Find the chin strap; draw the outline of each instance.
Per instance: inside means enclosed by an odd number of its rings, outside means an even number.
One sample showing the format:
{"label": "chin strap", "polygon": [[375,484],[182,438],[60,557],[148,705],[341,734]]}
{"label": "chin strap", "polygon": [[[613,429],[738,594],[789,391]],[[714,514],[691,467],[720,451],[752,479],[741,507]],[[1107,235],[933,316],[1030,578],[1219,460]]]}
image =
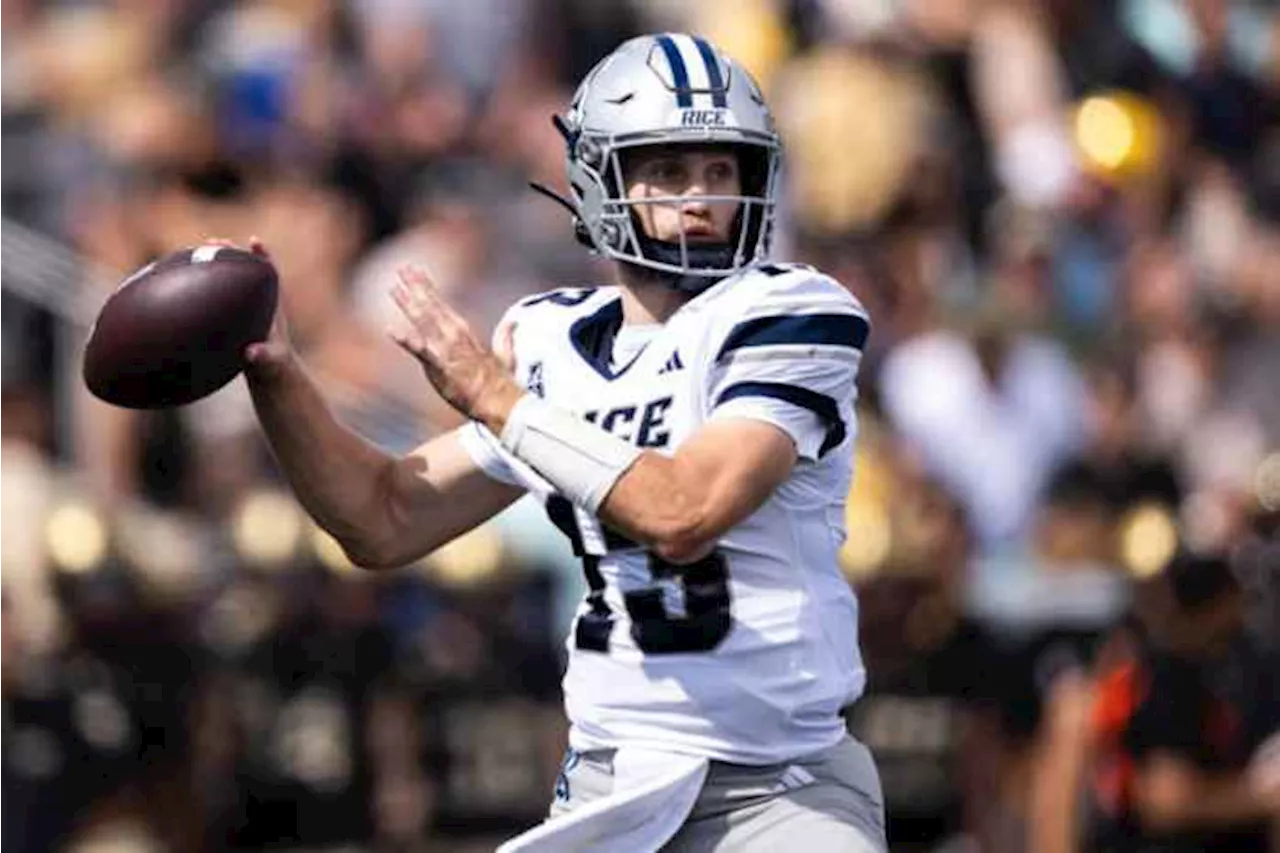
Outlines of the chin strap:
{"label": "chin strap", "polygon": [[[687,258],[692,268],[726,268],[732,263],[734,252],[733,247],[728,242],[687,246]],[[655,272],[655,276],[670,287],[685,293],[698,294],[727,277],[729,273],[713,275],[700,275],[675,272]],[[640,235],[641,249],[645,257],[673,265],[679,265],[683,259],[679,243],[658,240]]]}
{"label": "chin strap", "polygon": [[595,246],[579,216],[576,208],[572,202],[552,189],[536,182],[529,181],[528,186],[535,191],[557,203],[566,209],[570,215],[575,238],[588,248],[594,250]]}
{"label": "chin strap", "polygon": [[577,211],[573,204],[567,199],[554,190],[536,182],[529,181],[528,186],[535,191],[563,206],[576,220],[577,217]]}

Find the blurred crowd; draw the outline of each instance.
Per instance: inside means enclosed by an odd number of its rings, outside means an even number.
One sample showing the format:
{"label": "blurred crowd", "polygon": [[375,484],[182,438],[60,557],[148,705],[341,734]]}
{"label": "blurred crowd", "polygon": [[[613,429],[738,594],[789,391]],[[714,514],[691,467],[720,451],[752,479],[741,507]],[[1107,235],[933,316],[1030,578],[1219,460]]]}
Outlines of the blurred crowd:
{"label": "blurred crowd", "polygon": [[1280,850],[1280,727],[1280,5],[1261,0],[253,0],[5,0],[3,19],[3,841],[14,850],[484,850],[545,812],[563,743],[558,644],[583,586],[576,561],[537,507],[524,503],[417,565],[376,578],[357,573],[284,492],[240,381],[184,410],[141,412],[106,407],[83,390],[78,356],[94,312],[120,277],[162,253],[210,238],[264,239],[280,271],[291,335],[343,421],[380,447],[402,452],[459,421],[385,335],[390,272],[408,260],[424,263],[452,302],[486,331],[514,299],[552,286],[605,280],[608,270],[574,243],[566,216],[525,182],[563,187],[562,143],[549,120],[596,61],[628,36],[651,30],[695,30],[740,58],[767,91],[789,150],[780,257],[811,262],[840,279],[868,308],[875,324],[862,370],[857,482],[850,497],[843,569],[858,588],[870,688],[848,719],[880,760],[894,851]]}

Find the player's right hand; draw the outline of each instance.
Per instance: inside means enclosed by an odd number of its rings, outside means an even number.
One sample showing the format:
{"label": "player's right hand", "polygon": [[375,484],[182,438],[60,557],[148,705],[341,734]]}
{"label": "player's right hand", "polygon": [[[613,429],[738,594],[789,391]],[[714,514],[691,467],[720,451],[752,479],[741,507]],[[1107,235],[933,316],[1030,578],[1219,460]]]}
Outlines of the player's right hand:
{"label": "player's right hand", "polygon": [[[245,349],[246,371],[253,376],[267,377],[288,363],[293,356],[293,350],[288,331],[284,307],[283,293],[281,293],[266,340],[249,344]],[[249,238],[249,251],[265,259],[270,260],[270,255],[264,244],[257,236]],[[212,239],[212,243],[231,245],[228,241]]]}

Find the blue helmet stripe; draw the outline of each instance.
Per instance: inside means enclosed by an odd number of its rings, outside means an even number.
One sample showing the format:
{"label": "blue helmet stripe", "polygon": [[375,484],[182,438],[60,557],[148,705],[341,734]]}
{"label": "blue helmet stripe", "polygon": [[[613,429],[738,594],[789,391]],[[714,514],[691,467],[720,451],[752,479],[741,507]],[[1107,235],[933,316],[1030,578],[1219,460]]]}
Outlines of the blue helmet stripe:
{"label": "blue helmet stripe", "polygon": [[661,35],[656,38],[665,55],[672,72],[674,85],[676,90],[677,102],[678,107],[692,107],[693,103],[688,72],[679,50],[674,42],[669,36]]}
{"label": "blue helmet stripe", "polygon": [[694,36],[693,39],[705,65],[714,107],[721,108],[727,107],[727,101],[725,84],[720,69],[718,60],[709,44],[700,37]]}

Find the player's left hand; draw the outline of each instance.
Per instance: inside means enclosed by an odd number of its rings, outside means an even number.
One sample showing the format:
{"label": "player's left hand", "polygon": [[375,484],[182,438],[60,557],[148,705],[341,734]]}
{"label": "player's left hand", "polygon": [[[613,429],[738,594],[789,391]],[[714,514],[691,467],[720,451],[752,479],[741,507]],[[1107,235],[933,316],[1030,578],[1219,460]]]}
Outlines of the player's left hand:
{"label": "player's left hand", "polygon": [[483,422],[496,431],[500,431],[508,412],[524,392],[511,377],[507,366],[474,332],[470,324],[446,302],[425,271],[414,265],[398,270],[398,282],[391,289],[391,295],[408,321],[407,328],[389,330],[392,339],[421,363],[430,383],[444,399],[463,414]]}

